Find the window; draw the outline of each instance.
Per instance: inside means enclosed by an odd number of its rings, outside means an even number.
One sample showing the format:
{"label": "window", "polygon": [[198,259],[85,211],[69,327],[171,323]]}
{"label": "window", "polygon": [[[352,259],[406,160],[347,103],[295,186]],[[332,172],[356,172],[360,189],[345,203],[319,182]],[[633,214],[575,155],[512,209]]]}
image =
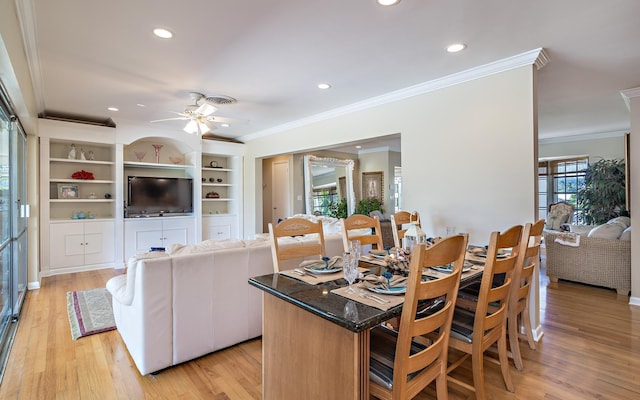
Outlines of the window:
{"label": "window", "polygon": [[584,187],[585,177],[585,172],[588,165],[588,157],[579,157],[581,158],[562,159],[539,162],[539,196],[540,218],[546,218],[547,208],[549,204],[561,201],[564,201],[574,206],[575,209],[572,223],[583,223],[583,215],[582,211],[578,205],[579,197],[578,191]]}
{"label": "window", "polygon": [[319,215],[328,215],[329,213],[330,205],[333,203],[338,203],[339,199],[338,198],[337,188],[334,186],[332,187],[322,188],[313,190],[313,213]]}

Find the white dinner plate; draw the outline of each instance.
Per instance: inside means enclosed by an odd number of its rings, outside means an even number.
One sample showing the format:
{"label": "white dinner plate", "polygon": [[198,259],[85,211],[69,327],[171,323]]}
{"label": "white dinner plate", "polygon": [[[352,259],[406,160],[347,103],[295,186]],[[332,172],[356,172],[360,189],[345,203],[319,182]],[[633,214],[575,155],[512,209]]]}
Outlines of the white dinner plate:
{"label": "white dinner plate", "polygon": [[[433,267],[431,268],[439,272],[446,273],[451,273],[453,268],[449,267],[441,266],[443,267]],[[464,266],[462,270],[463,273],[471,270],[471,267],[465,266]]]}
{"label": "white dinner plate", "polygon": [[337,267],[326,269],[313,269],[315,268],[304,267],[304,270],[310,273],[315,274],[330,274],[342,271],[342,267]]}
{"label": "white dinner plate", "polygon": [[392,287],[388,289],[373,287],[367,288],[371,291],[380,294],[389,294],[391,295],[402,294],[406,293],[406,286],[401,286],[397,287]]}

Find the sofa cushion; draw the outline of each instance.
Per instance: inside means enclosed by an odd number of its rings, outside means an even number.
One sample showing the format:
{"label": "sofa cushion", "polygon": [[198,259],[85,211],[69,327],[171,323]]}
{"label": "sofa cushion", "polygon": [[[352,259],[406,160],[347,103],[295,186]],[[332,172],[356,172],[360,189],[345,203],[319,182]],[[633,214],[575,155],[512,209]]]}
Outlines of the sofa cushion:
{"label": "sofa cushion", "polygon": [[631,228],[630,226],[624,230],[619,239],[621,240],[630,241],[631,239]]}
{"label": "sofa cushion", "polygon": [[607,239],[612,239],[610,240],[618,239],[622,233],[624,229],[622,225],[617,223],[613,224],[609,224],[607,223],[594,228],[589,232],[588,237]]}
{"label": "sofa cushion", "polygon": [[621,216],[620,216],[607,221],[607,224],[618,224],[623,227],[623,230],[627,228],[631,225],[631,221],[629,217]]}
{"label": "sofa cushion", "polygon": [[193,254],[196,253],[212,251],[225,249],[240,248],[245,247],[244,241],[236,239],[226,239],[224,240],[208,240],[195,244],[171,244],[166,250],[168,254],[173,255]]}

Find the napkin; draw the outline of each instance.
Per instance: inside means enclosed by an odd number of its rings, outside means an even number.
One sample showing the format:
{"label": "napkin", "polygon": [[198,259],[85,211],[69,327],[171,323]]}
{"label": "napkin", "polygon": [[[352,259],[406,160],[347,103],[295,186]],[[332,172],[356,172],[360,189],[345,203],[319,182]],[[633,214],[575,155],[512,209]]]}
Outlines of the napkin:
{"label": "napkin", "polygon": [[406,286],[407,277],[399,276],[394,276],[388,281],[386,277],[373,275],[366,275],[362,280],[365,286],[369,288],[378,288],[382,289],[387,290],[391,287],[401,287]]}
{"label": "napkin", "polygon": [[317,260],[306,260],[300,263],[300,268],[319,269],[331,269],[338,268],[342,266],[342,256],[336,256],[329,258],[324,256],[323,259]]}

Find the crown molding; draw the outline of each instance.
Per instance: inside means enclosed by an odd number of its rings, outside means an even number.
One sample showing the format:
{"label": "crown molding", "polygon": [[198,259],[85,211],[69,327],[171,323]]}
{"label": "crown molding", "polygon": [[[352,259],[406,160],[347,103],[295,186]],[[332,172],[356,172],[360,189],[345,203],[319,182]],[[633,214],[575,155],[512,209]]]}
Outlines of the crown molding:
{"label": "crown molding", "polygon": [[620,91],[620,93],[623,98],[628,109],[630,110],[630,99],[634,97],[640,97],[640,87],[636,88],[634,88]]}
{"label": "crown molding", "polygon": [[32,0],[16,0],[15,2],[22,35],[23,37],[24,49],[27,61],[37,108],[38,114],[43,112],[45,108],[44,102],[42,70],[41,66],[36,38],[37,34],[35,12],[35,8]]}
{"label": "crown molding", "polygon": [[628,130],[624,130],[620,131],[615,131],[577,134],[553,137],[541,138],[538,141],[539,144],[547,144],[567,142],[590,140],[602,139],[622,136],[628,132]]}
{"label": "crown molding", "polygon": [[245,142],[267,136],[345,115],[385,104],[428,93],[448,87],[529,65],[535,65],[538,70],[542,68],[549,62],[549,57],[543,48],[539,48],[477,67],[412,86],[341,107],[264,130],[242,136],[237,139]]}

